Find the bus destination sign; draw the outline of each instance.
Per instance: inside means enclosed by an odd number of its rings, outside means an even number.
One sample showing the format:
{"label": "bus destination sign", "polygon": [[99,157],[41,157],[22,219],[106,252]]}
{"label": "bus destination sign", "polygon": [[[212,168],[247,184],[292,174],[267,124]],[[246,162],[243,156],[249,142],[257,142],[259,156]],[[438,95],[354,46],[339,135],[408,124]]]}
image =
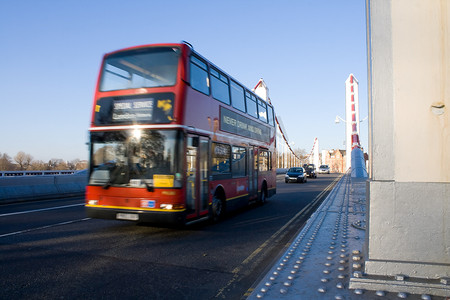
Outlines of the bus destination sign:
{"label": "bus destination sign", "polygon": [[120,98],[116,97],[106,98],[99,99],[96,104],[95,111],[95,125],[135,124],[170,123],[173,118],[174,93],[159,93],[158,94],[144,95],[146,96]]}
{"label": "bus destination sign", "polygon": [[246,117],[225,108],[221,106],[220,113],[220,130],[246,137],[269,143],[270,141],[270,127],[261,124]]}

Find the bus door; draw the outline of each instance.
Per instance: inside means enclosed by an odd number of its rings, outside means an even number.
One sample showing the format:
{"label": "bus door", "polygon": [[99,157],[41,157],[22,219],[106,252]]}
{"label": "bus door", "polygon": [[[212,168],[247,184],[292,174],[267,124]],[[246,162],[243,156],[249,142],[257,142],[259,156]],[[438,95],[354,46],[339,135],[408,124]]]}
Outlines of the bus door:
{"label": "bus door", "polygon": [[249,172],[248,177],[249,183],[248,181],[249,193],[250,198],[252,198],[257,195],[258,180],[257,155],[258,155],[257,151],[257,147],[252,147],[252,145],[249,149],[248,160],[248,168]]}
{"label": "bus door", "polygon": [[188,135],[187,142],[187,151],[186,156],[187,163],[186,174],[186,201],[187,213],[189,217],[194,217],[198,216],[203,212],[208,211],[208,207],[209,195],[208,191],[209,149],[209,139],[205,137],[192,135]]}

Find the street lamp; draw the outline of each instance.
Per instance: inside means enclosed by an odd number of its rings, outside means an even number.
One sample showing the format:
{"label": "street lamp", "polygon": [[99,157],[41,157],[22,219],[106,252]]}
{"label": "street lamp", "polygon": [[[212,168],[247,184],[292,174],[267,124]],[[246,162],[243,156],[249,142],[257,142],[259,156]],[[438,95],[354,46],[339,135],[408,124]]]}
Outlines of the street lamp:
{"label": "street lamp", "polygon": [[[339,116],[337,114],[335,121],[336,124],[340,123],[340,121],[344,121],[342,122],[347,123],[347,121],[343,119]],[[367,118],[368,120],[368,116],[364,117],[366,118],[360,120],[359,122],[362,122],[366,120]]]}
{"label": "street lamp", "polygon": [[342,119],[340,116],[336,115],[335,123],[337,124],[340,123],[340,120],[344,122],[345,124],[346,122],[346,120]]}

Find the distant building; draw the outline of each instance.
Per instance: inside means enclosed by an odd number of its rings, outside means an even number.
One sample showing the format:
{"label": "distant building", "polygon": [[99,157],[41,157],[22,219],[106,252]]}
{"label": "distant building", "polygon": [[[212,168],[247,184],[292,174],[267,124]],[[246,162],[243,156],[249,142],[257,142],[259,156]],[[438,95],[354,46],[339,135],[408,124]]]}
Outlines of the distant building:
{"label": "distant building", "polygon": [[321,158],[322,164],[327,164],[330,168],[330,171],[336,173],[342,173],[346,172],[347,168],[346,157],[346,150],[337,150],[334,149],[330,150],[326,150],[322,151],[322,160]]}

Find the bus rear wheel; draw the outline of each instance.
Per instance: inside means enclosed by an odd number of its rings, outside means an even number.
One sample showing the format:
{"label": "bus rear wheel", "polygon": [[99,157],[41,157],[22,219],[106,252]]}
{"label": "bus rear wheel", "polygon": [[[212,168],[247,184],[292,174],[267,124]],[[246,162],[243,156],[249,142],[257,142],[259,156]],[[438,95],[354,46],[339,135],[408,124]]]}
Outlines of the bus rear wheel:
{"label": "bus rear wheel", "polygon": [[264,205],[267,201],[267,185],[264,183],[262,187],[260,196],[258,200],[258,202],[260,205]]}
{"label": "bus rear wheel", "polygon": [[212,200],[212,208],[211,206],[212,214],[212,218],[213,222],[216,222],[222,219],[225,213],[225,206],[224,201],[219,195],[215,194]]}

